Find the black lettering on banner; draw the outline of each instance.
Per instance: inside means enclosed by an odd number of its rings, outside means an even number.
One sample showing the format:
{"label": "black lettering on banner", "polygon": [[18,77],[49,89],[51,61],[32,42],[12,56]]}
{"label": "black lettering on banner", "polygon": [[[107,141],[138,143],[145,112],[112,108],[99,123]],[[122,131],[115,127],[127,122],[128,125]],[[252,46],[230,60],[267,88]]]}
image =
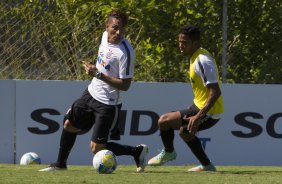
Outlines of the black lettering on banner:
{"label": "black lettering on banner", "polygon": [[126,122],[127,111],[125,110],[121,110],[119,116],[119,121],[118,119],[119,126],[118,126],[120,131],[120,135],[124,135]]}
{"label": "black lettering on banner", "polygon": [[[159,116],[157,113],[150,111],[133,111],[132,116],[131,124],[130,135],[150,135],[155,133],[158,129],[157,120],[158,122]],[[144,131],[140,131],[139,129],[140,121],[140,117],[143,116],[148,116],[152,119],[151,124],[151,126],[148,130]]]}
{"label": "black lettering on banner", "polygon": [[203,149],[205,150],[207,142],[210,142],[211,140],[211,138],[199,138],[199,139],[201,142]]}
{"label": "black lettering on banner", "polygon": [[259,135],[263,132],[263,130],[261,126],[255,123],[251,122],[245,119],[248,117],[251,117],[255,119],[263,119],[263,117],[261,114],[254,112],[245,112],[243,113],[239,113],[241,114],[236,115],[234,119],[237,124],[250,129],[250,133],[245,133],[242,131],[231,131],[232,134],[237,137],[244,138],[250,138],[255,137]]}
{"label": "black lettering on banner", "polygon": [[270,136],[274,138],[282,138],[282,133],[278,134],[275,130],[275,123],[276,123],[278,118],[282,118],[282,113],[276,113],[269,117],[268,122],[267,120],[266,130],[269,135]]}
{"label": "black lettering on banner", "polygon": [[38,109],[32,112],[31,115],[32,120],[33,120],[39,123],[47,126],[47,129],[43,130],[42,130],[37,127],[29,127],[28,130],[33,133],[36,134],[50,134],[55,132],[59,130],[60,126],[59,125],[56,121],[43,117],[43,114],[46,113],[50,114],[51,115],[61,115],[59,114],[61,113],[54,109],[42,108],[44,109]]}

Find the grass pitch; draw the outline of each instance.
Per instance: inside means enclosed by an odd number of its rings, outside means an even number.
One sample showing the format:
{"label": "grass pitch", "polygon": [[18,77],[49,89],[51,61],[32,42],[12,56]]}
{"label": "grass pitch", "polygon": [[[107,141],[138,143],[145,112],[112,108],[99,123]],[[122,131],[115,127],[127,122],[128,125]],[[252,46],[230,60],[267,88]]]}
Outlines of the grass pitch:
{"label": "grass pitch", "polygon": [[32,165],[24,166],[9,164],[0,164],[0,183],[3,184],[9,183],[22,184],[38,184],[53,183],[98,184],[174,184],[190,184],[188,183],[195,184],[197,183],[202,184],[236,184],[273,184],[282,183],[282,167],[254,166],[217,166],[217,172],[188,173],[186,170],[194,166],[189,165],[181,166],[170,166],[150,167],[146,167],[146,171],[143,173],[135,173],[136,168],[132,165],[125,166],[119,165],[116,171],[111,174],[99,174],[94,170],[92,166],[81,166],[69,165],[67,171],[41,172],[37,172],[48,165]]}

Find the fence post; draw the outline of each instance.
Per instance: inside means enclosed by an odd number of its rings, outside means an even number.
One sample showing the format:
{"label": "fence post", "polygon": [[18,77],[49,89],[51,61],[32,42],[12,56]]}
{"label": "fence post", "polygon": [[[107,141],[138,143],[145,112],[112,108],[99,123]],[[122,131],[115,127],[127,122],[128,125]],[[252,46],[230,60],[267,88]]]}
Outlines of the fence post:
{"label": "fence post", "polygon": [[229,0],[223,0],[223,8],[222,17],[223,15],[222,22],[223,29],[222,42],[222,82],[225,83],[227,82],[226,75],[227,75],[227,71],[226,67],[227,63],[227,34],[228,24],[227,26],[228,21],[227,6],[228,3],[226,2]]}

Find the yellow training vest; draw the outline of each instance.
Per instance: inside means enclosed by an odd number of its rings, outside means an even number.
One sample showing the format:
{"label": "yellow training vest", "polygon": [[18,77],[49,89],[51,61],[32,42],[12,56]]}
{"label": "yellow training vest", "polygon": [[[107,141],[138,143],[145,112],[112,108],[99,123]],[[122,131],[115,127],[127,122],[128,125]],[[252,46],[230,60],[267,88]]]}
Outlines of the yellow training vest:
{"label": "yellow training vest", "polygon": [[[205,105],[209,95],[208,87],[207,89],[206,85],[205,87],[202,79],[195,71],[194,66],[197,60],[199,55],[206,55],[210,57],[211,57],[211,54],[206,50],[202,48],[199,48],[193,55],[190,59],[190,77],[192,88],[194,95],[194,102],[196,106],[200,109],[202,109]],[[223,99],[221,94],[220,96],[215,103],[211,108],[208,113],[209,114],[218,114],[223,113],[224,110]],[[215,63],[217,75],[217,80],[220,87],[220,84],[217,66],[215,62],[215,60],[213,60],[214,65]]]}

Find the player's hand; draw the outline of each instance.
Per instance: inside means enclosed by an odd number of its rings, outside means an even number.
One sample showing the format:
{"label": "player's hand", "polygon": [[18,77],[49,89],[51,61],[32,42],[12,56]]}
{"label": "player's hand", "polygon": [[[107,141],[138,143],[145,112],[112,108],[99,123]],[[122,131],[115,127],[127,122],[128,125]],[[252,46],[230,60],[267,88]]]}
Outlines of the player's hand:
{"label": "player's hand", "polygon": [[86,73],[91,76],[95,76],[98,70],[97,70],[96,66],[87,61],[82,61],[83,65],[84,68]]}
{"label": "player's hand", "polygon": [[187,128],[187,129],[190,133],[195,135],[197,133],[199,124],[199,117],[198,119],[197,115],[189,117],[184,116],[186,117],[182,117],[184,118],[182,119],[188,123]]}

